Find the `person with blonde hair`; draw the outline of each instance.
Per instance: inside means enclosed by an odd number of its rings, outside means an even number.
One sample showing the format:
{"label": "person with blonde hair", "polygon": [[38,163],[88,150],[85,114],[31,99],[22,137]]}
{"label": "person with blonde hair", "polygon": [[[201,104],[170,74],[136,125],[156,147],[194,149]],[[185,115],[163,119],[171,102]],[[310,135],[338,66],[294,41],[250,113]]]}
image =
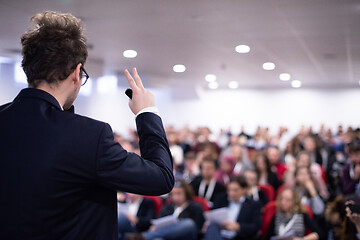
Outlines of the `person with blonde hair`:
{"label": "person with blonde hair", "polygon": [[[277,211],[270,224],[265,239],[272,239],[273,236],[276,239],[280,239],[285,236],[291,236],[292,234],[294,240],[302,239],[307,240],[316,240],[320,238],[320,232],[317,225],[308,215],[306,211],[301,202],[300,196],[294,188],[285,188],[279,195],[277,199]],[[311,230],[311,234],[307,234],[307,230]]]}

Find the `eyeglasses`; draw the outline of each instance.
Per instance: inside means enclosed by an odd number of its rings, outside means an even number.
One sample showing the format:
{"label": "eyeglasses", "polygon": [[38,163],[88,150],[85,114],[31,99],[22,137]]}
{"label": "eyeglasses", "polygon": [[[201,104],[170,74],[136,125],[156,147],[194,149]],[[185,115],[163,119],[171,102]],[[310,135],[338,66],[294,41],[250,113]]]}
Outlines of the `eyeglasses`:
{"label": "eyeglasses", "polygon": [[[83,73],[82,76],[81,75],[83,81],[84,81],[81,85],[81,86],[85,85],[87,81],[89,78],[89,76],[84,68],[81,66],[80,69]],[[85,78],[85,82],[84,80]]]}

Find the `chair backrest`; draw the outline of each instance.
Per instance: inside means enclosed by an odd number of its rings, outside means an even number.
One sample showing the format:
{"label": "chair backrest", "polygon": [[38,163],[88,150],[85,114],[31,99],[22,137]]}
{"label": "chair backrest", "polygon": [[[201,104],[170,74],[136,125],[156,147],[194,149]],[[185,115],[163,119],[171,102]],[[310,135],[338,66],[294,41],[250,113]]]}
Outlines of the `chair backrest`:
{"label": "chair backrest", "polygon": [[269,201],[273,201],[275,197],[275,191],[273,187],[269,184],[260,184],[259,187],[266,195]]}
{"label": "chair backrest", "polygon": [[268,230],[268,228],[273,217],[275,216],[277,208],[276,205],[276,201],[270,201],[264,206],[262,224],[261,232],[262,236],[262,239],[264,239]]}
{"label": "chair backrest", "polygon": [[320,165],[321,173],[322,176],[321,176],[324,181],[325,184],[328,184],[328,179],[327,178],[325,169]]}
{"label": "chair backrest", "polygon": [[194,202],[196,202],[201,205],[204,211],[205,212],[210,210],[210,208],[207,201],[205,201],[207,200],[203,198],[198,196],[194,196],[193,199]]}
{"label": "chair backrest", "polygon": [[160,197],[154,196],[145,196],[143,197],[149,199],[153,200],[155,207],[155,214],[156,216],[154,217],[158,217],[162,208],[163,203]]}
{"label": "chair backrest", "polygon": [[[272,202],[268,202],[264,207],[263,217],[262,224],[261,232],[262,238],[260,239],[265,239],[268,230],[269,224],[270,226],[271,221],[275,215],[277,211],[276,201],[270,201]],[[307,211],[308,216],[312,219],[314,218],[313,212],[310,206],[306,205],[304,205],[304,206]],[[306,233],[308,234],[312,232],[307,229]]]}

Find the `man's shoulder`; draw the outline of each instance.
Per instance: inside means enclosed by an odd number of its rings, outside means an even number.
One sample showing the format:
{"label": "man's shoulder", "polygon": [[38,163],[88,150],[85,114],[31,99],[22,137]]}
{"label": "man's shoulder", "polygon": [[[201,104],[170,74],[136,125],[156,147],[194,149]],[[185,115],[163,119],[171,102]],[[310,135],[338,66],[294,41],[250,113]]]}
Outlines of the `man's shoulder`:
{"label": "man's shoulder", "polygon": [[10,103],[12,102],[8,103],[7,103],[0,106],[0,112],[5,109],[12,104]]}
{"label": "man's shoulder", "polygon": [[70,124],[79,125],[83,128],[90,128],[94,130],[97,129],[101,129],[105,127],[105,126],[109,126],[109,124],[105,122],[98,120],[85,116],[79,114],[63,111],[59,113],[59,117],[62,118]]}

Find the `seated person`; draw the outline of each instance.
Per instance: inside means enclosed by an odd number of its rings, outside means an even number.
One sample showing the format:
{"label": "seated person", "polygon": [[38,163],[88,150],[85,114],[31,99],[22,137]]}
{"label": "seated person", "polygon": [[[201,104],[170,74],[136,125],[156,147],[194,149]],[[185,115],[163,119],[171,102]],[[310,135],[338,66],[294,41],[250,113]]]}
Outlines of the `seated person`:
{"label": "seated person", "polygon": [[233,174],[234,164],[231,158],[227,157],[223,157],[220,161],[220,165],[218,170],[216,171],[215,176],[216,180],[222,184],[222,185],[227,186],[227,185],[229,182],[230,178]]}
{"label": "seated person", "polygon": [[244,157],[242,146],[239,144],[237,144],[232,146],[232,154],[228,156],[233,162],[235,164],[233,170],[233,174],[236,175],[242,175],[245,171],[254,169],[254,164],[248,159]]}
{"label": "seated person", "polygon": [[295,170],[295,189],[299,192],[301,200],[301,203],[304,204],[308,205],[313,209],[313,213],[318,216],[323,215],[325,210],[325,206],[324,202],[319,195],[314,182],[312,179],[312,176],[309,168],[307,167],[300,167]]}
{"label": "seated person", "polygon": [[196,195],[203,198],[207,200],[210,208],[211,208],[213,204],[212,204],[215,198],[218,194],[226,192],[226,190],[224,186],[215,179],[216,166],[216,162],[213,160],[208,158],[204,158],[201,164],[201,175],[196,177],[191,183],[191,185],[193,188],[195,195]]}
{"label": "seated person", "polygon": [[285,184],[292,185],[293,185],[295,181],[295,177],[294,175],[296,168],[303,167],[307,167],[310,169],[312,178],[314,181],[315,185],[319,192],[319,195],[325,200],[329,198],[329,193],[327,189],[321,165],[317,163],[313,162],[311,162],[310,154],[306,151],[302,151],[298,153],[296,158],[292,165],[291,163],[286,174]]}
{"label": "seated person", "polygon": [[183,178],[186,182],[190,183],[195,177],[199,175],[200,171],[200,167],[198,162],[196,160],[196,156],[194,152],[189,152],[185,154],[185,168],[183,174]]}
{"label": "seated person", "polygon": [[271,168],[271,169],[277,176],[279,181],[282,182],[283,182],[284,175],[287,170],[287,166],[283,163],[281,162],[280,157],[280,152],[278,148],[273,146],[269,146],[267,150],[267,156],[269,160]]}
{"label": "seated person", "polygon": [[232,176],[227,187],[227,194],[223,194],[217,197],[216,201],[214,203],[214,208],[220,208],[227,207],[229,220],[220,224],[213,222],[207,222],[207,226],[204,239],[207,240],[236,239],[242,239],[246,240],[255,238],[261,226],[261,208],[258,203],[246,197],[248,186],[244,176]]}
{"label": "seated person", "polygon": [[[289,234],[293,234],[294,240],[299,239],[311,240],[315,240],[319,239],[319,230],[317,226],[316,222],[309,218],[306,212],[301,203],[300,197],[297,192],[294,188],[285,188],[280,194],[277,199],[277,211],[270,224],[267,231],[265,239],[269,240],[271,237],[276,236],[280,237]],[[306,234],[307,229],[311,231],[311,234]]]}
{"label": "seated person", "polygon": [[343,170],[342,173],[341,180],[343,192],[345,195],[349,195],[355,193],[356,187],[359,183],[360,177],[360,143],[357,141],[353,141],[355,142],[352,142],[347,145],[348,155],[350,160],[350,164],[346,165]]}
{"label": "seated person", "polygon": [[176,180],[175,185],[173,189],[170,193],[170,202],[164,206],[160,213],[160,217],[172,215],[176,216],[179,220],[178,222],[166,226],[160,227],[151,226],[149,231],[147,231],[140,235],[138,234],[130,234],[126,237],[129,239],[163,239],[196,240],[202,228],[205,221],[202,207],[198,204],[192,201],[193,195],[192,187],[183,180]]}
{"label": "seated person", "polygon": [[148,230],[150,226],[150,222],[155,216],[155,207],[154,202],[150,199],[146,199],[139,195],[129,193],[125,195],[121,193],[118,193],[118,200],[119,204],[123,202],[126,208],[126,212],[121,212],[122,207],[118,206],[119,212],[118,217],[119,239],[123,239],[126,233],[131,232],[140,232]]}
{"label": "seated person", "polygon": [[258,175],[256,171],[252,170],[249,170],[244,173],[244,176],[248,185],[248,191],[247,193],[249,198],[250,198],[255,201],[260,203],[261,207],[265,206],[268,201],[269,201],[267,196],[264,191],[259,188],[258,185]]}
{"label": "seated person", "polygon": [[273,186],[274,190],[277,190],[281,183],[278,179],[277,175],[271,170],[271,166],[269,160],[265,154],[260,153],[256,155],[255,160],[255,169],[257,172],[259,176],[259,183],[262,184],[268,184],[272,186]]}

